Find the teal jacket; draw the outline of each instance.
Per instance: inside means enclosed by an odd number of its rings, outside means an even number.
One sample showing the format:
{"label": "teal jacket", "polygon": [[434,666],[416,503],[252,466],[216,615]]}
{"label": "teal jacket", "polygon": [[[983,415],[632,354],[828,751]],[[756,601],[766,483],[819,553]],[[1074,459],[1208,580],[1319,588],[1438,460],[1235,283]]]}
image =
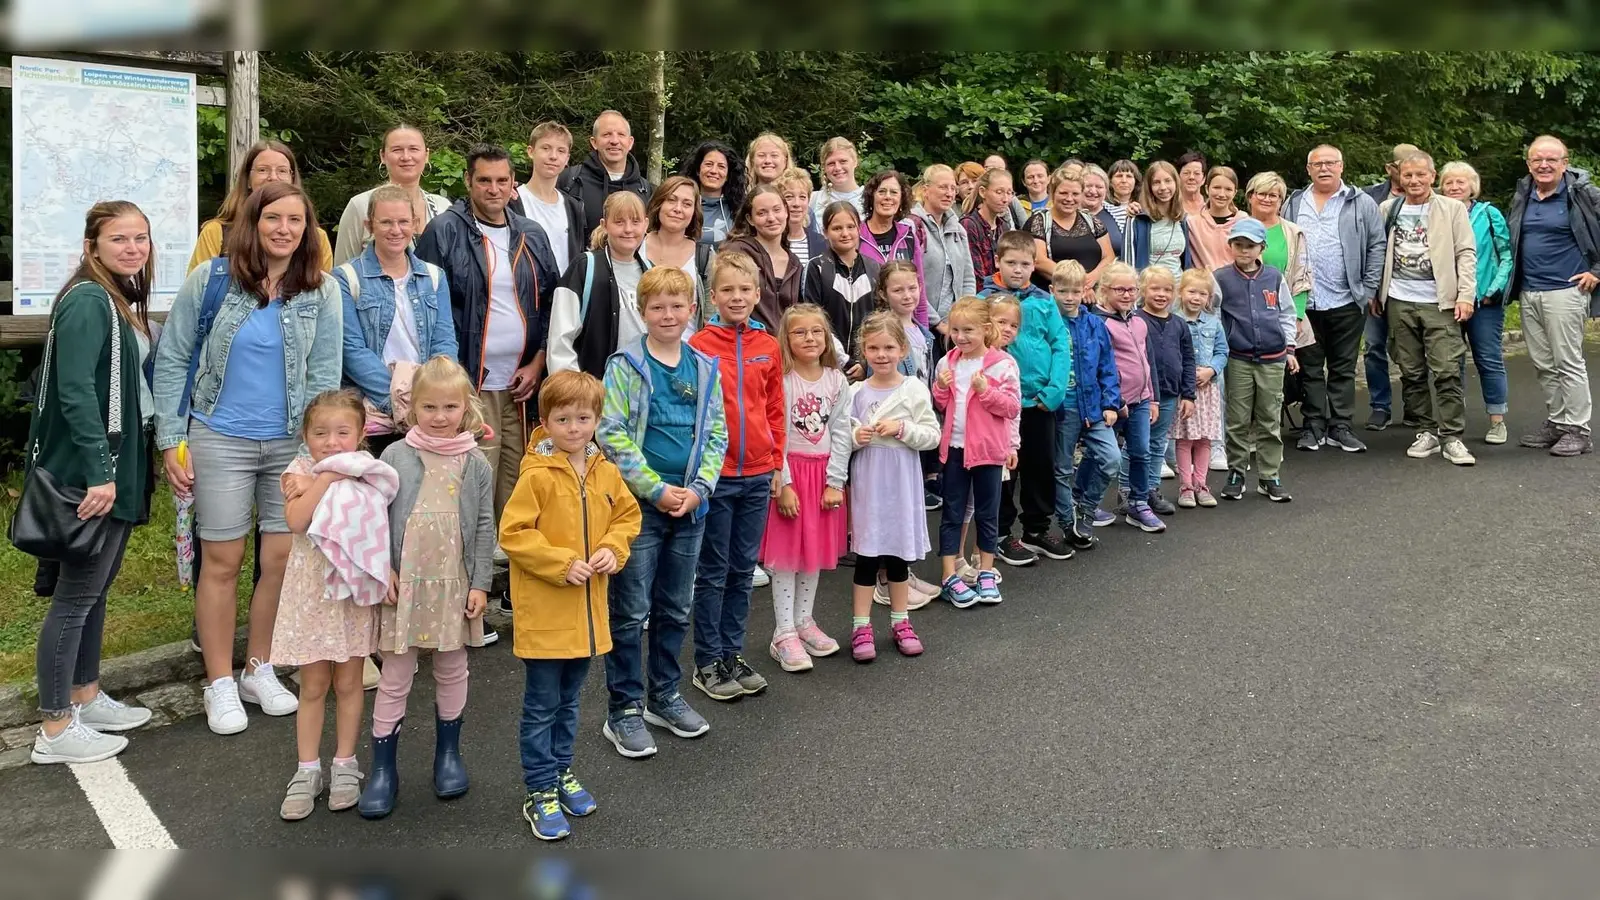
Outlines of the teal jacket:
{"label": "teal jacket", "polygon": [[1042,289],[1030,284],[1019,290],[1013,290],[997,285],[992,277],[985,280],[982,296],[987,297],[995,293],[1009,293],[1017,297],[1022,308],[1022,319],[1017,336],[1007,350],[1016,362],[1019,372],[1022,408],[1030,409],[1042,406],[1052,412],[1061,407],[1065,400],[1072,372],[1072,351],[1071,336],[1052,297]]}
{"label": "teal jacket", "polygon": [[1469,214],[1477,249],[1477,299],[1479,306],[1492,299],[1498,304],[1504,304],[1503,294],[1510,280],[1513,258],[1510,230],[1503,214],[1491,204],[1483,201],[1473,201],[1470,207]]}

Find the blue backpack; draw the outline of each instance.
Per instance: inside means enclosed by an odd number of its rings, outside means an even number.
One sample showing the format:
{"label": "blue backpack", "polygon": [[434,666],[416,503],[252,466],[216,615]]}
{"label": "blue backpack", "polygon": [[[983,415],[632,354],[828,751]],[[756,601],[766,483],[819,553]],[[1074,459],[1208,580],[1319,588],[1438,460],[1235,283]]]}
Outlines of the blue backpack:
{"label": "blue backpack", "polygon": [[185,384],[180,401],[179,416],[184,419],[188,416],[194,383],[202,350],[227,291],[231,278],[229,259],[220,255],[209,262],[210,269],[203,296],[195,333],[195,340]]}

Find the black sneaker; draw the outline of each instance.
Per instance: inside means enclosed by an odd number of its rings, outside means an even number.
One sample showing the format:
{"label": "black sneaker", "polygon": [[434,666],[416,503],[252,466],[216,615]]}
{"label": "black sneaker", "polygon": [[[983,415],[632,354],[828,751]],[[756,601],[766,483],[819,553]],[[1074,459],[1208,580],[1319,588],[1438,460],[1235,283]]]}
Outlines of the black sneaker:
{"label": "black sneaker", "polygon": [[1243,473],[1234,470],[1230,470],[1225,484],[1218,494],[1224,499],[1236,501],[1242,500],[1245,490],[1245,481]]}
{"label": "black sneaker", "polygon": [[1064,531],[1064,536],[1069,544],[1077,550],[1082,551],[1093,550],[1098,540],[1092,535],[1093,510],[1075,510],[1071,526]]}
{"label": "black sneaker", "polygon": [[1038,556],[1014,536],[1008,536],[1000,541],[995,555],[997,559],[1011,566],[1019,567],[1031,565],[1037,562]]}
{"label": "black sneaker", "polygon": [[1296,445],[1297,451],[1314,452],[1320,449],[1326,439],[1326,435],[1322,428],[1309,422],[1302,430]]}
{"label": "black sneaker", "polygon": [[1157,490],[1152,490],[1148,502],[1153,512],[1159,515],[1174,515],[1176,512],[1176,508],[1172,502],[1166,498]]}
{"label": "black sneaker", "polygon": [[719,661],[697,668],[692,678],[692,684],[714,700],[725,702],[736,700],[744,696],[745,692],[738,682],[732,677],[723,661]]}
{"label": "black sneaker", "polygon": [[1292,497],[1283,487],[1279,479],[1258,479],[1257,492],[1273,502],[1285,503],[1291,501]]}
{"label": "black sneaker", "polygon": [[498,642],[500,638],[499,631],[486,621],[482,623],[483,633],[483,638],[481,647],[488,647]]}
{"label": "black sneaker", "polygon": [[1374,408],[1365,427],[1368,431],[1381,431],[1386,429],[1389,425],[1391,421],[1391,415],[1389,410],[1384,409]]}
{"label": "black sneaker", "polygon": [[1066,541],[1047,531],[1041,534],[1030,535],[1025,533],[1020,541],[1021,546],[1055,560],[1067,560],[1073,557],[1074,551]]}
{"label": "black sneaker", "polygon": [[933,511],[941,509],[943,502],[942,497],[930,490],[925,489],[925,511]]}
{"label": "black sneaker", "polygon": [[1360,453],[1368,450],[1367,446],[1355,436],[1349,424],[1339,423],[1330,428],[1324,442],[1325,446],[1337,448],[1346,452]]}

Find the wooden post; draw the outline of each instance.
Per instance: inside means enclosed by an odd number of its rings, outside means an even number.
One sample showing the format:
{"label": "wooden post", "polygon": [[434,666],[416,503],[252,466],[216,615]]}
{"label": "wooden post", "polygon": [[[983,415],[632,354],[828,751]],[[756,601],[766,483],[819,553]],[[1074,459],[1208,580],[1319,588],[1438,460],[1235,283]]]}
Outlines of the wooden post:
{"label": "wooden post", "polygon": [[[652,115],[647,177],[651,184],[661,184],[664,159],[664,145],[665,113],[667,105],[665,78],[665,51],[656,51],[651,54],[652,70],[651,78],[652,90]],[[658,2],[657,6],[664,7],[665,2]]]}
{"label": "wooden post", "polygon": [[255,51],[227,51],[226,56],[226,70],[228,97],[227,116],[229,140],[228,173],[230,189],[246,153],[259,138],[259,54]]}

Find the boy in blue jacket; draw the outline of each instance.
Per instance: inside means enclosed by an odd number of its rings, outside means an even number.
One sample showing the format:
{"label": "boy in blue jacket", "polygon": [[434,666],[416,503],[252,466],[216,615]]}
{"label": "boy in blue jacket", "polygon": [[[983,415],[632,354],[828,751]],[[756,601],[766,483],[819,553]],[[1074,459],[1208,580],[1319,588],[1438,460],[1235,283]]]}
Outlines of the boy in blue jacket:
{"label": "boy in blue jacket", "polygon": [[[1111,524],[1116,518],[1100,510],[1099,504],[1112,480],[1118,477],[1121,455],[1113,429],[1121,407],[1121,389],[1109,334],[1101,318],[1082,311],[1086,272],[1075,260],[1058,263],[1052,278],[1052,293],[1069,332],[1074,352],[1066,397],[1056,416],[1056,440],[1054,450],[1055,508],[1058,522],[1069,543],[1082,551],[1095,547],[1092,527]],[[1074,474],[1074,452],[1081,439],[1084,447],[1083,466]]]}

